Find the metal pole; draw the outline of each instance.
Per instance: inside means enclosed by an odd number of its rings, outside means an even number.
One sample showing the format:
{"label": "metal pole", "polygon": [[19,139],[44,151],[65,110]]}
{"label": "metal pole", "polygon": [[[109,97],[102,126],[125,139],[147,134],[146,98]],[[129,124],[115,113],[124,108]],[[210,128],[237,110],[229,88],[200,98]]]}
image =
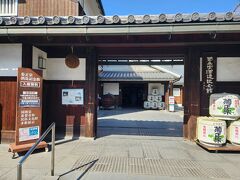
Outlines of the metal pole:
{"label": "metal pole", "polygon": [[22,180],[22,164],[18,164],[17,167],[17,180]]}
{"label": "metal pole", "polygon": [[51,176],[54,176],[54,166],[55,162],[54,164],[55,158],[55,123],[54,126],[52,128],[52,143],[51,152],[52,150],[51,155]]}

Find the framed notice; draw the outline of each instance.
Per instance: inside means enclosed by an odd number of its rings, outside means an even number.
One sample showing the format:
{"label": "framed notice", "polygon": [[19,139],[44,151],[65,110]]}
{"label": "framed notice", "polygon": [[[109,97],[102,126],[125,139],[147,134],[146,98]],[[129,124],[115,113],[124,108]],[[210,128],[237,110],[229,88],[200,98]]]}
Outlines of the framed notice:
{"label": "framed notice", "polygon": [[169,104],[173,104],[174,105],[175,104],[175,100],[174,96],[169,96]]}
{"label": "framed notice", "polygon": [[33,126],[35,127],[20,128],[19,129],[19,139],[20,143],[21,141],[25,141],[34,139],[38,139],[40,134],[39,131],[39,126]]}
{"label": "framed notice", "polygon": [[42,117],[42,70],[35,70],[28,68],[18,68],[17,89],[17,101],[16,108],[17,112],[16,121],[16,145],[20,145],[25,144],[32,143],[40,137]]}
{"label": "framed notice", "polygon": [[83,105],[84,103],[84,94],[83,89],[62,89],[62,104],[65,105]]}
{"label": "framed notice", "polygon": [[174,96],[169,96],[169,110],[170,112],[174,112],[175,101]]}

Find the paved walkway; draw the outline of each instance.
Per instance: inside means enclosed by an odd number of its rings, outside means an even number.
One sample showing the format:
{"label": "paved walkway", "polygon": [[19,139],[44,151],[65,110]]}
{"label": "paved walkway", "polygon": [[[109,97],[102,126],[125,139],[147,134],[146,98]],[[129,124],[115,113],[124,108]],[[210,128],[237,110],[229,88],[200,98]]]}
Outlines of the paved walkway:
{"label": "paved walkway", "polygon": [[[101,136],[95,140],[85,139],[76,140],[66,139],[57,141],[56,150],[56,162],[55,177],[49,177],[50,171],[50,152],[42,152],[34,153],[26,162],[23,167],[23,179],[54,179],[69,180],[73,179],[96,180],[121,180],[125,179],[130,180],[143,180],[172,179],[226,179],[240,179],[240,158],[239,154],[225,153],[210,153],[204,150],[192,142],[184,141],[181,137],[147,136],[142,136],[123,134],[116,134],[106,133],[110,135]],[[11,180],[16,179],[16,166],[20,158],[15,159],[11,159],[11,153],[7,152],[8,145],[0,145],[0,179],[7,179]]]}
{"label": "paved walkway", "polygon": [[98,113],[99,116],[98,121],[98,136],[100,137],[107,136],[115,134],[116,135],[131,135],[152,136],[159,136],[178,137],[182,137],[183,131],[182,133],[183,121],[183,111],[173,112],[169,112],[162,110],[154,110],[132,109],[119,109],[115,110],[100,110]]}

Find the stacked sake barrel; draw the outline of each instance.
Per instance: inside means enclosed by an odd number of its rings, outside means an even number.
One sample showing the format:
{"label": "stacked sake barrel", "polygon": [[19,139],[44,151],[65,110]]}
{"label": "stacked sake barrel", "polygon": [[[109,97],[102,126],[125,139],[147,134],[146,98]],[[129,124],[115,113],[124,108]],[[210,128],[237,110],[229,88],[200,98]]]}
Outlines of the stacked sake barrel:
{"label": "stacked sake barrel", "polygon": [[216,118],[212,117],[198,117],[197,122],[197,137],[200,142],[201,143],[209,146],[218,147],[224,145],[226,142],[226,123],[224,120],[220,120]]}
{"label": "stacked sake barrel", "polygon": [[239,132],[240,128],[240,121],[238,120],[240,117],[240,96],[236,94],[220,93],[222,94],[215,94],[211,95],[210,100],[210,115],[226,121],[227,125],[227,140],[233,144],[238,145],[240,145],[240,136]]}
{"label": "stacked sake barrel", "polygon": [[158,89],[152,89],[152,93],[148,95],[147,101],[144,102],[144,108],[147,109],[165,109],[165,104],[166,103],[162,102],[162,97]]}
{"label": "stacked sake barrel", "polygon": [[210,99],[209,114],[213,117],[199,117],[197,123],[197,137],[200,142],[207,145],[212,146],[221,146],[225,144],[227,139],[231,143],[236,145],[240,145],[240,120],[238,120],[240,116],[240,96],[236,94],[222,93],[217,94],[211,94]]}

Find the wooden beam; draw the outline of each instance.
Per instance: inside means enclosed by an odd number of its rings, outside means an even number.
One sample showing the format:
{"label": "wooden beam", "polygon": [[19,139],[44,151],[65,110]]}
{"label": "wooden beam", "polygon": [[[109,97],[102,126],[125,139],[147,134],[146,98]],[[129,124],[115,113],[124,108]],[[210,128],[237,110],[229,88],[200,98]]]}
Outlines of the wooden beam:
{"label": "wooden beam", "polygon": [[22,46],[22,67],[28,68],[32,68],[32,58],[33,48],[31,44],[27,44],[23,43]]}
{"label": "wooden beam", "polygon": [[[204,116],[208,116],[209,114],[209,101],[210,95],[216,91],[216,87],[217,69],[217,53],[215,52],[204,52],[202,58],[202,75],[201,92],[201,115]],[[209,61],[209,57],[211,61],[213,66],[212,68],[211,75],[210,79],[209,81],[208,77],[209,75],[205,72],[208,72],[208,68],[210,68],[208,63]],[[210,81],[212,82],[212,92],[208,92],[207,88],[208,85],[206,84]],[[211,79],[212,76],[213,79]]]}
{"label": "wooden beam", "polygon": [[107,62],[101,61],[99,61],[99,65],[182,65],[185,63],[182,61],[160,61],[156,62],[152,61],[146,62],[122,62],[118,61],[114,62],[106,61]]}
{"label": "wooden beam", "polygon": [[185,85],[185,91],[184,102],[185,100],[184,107],[184,128],[183,130],[184,134],[184,138],[186,138],[190,140],[194,140],[196,136],[196,128],[197,118],[200,114],[200,54],[198,49],[196,48],[191,48],[193,47],[189,48],[188,56],[185,61],[185,76],[184,74],[185,80],[184,79]]}
{"label": "wooden beam", "polygon": [[85,118],[86,116],[85,136],[88,137],[96,137],[97,123],[97,92],[98,85],[97,87],[98,79],[98,64],[96,48],[92,47],[90,48],[88,48],[88,52],[86,64],[86,82],[87,86],[85,91],[86,103]]}

